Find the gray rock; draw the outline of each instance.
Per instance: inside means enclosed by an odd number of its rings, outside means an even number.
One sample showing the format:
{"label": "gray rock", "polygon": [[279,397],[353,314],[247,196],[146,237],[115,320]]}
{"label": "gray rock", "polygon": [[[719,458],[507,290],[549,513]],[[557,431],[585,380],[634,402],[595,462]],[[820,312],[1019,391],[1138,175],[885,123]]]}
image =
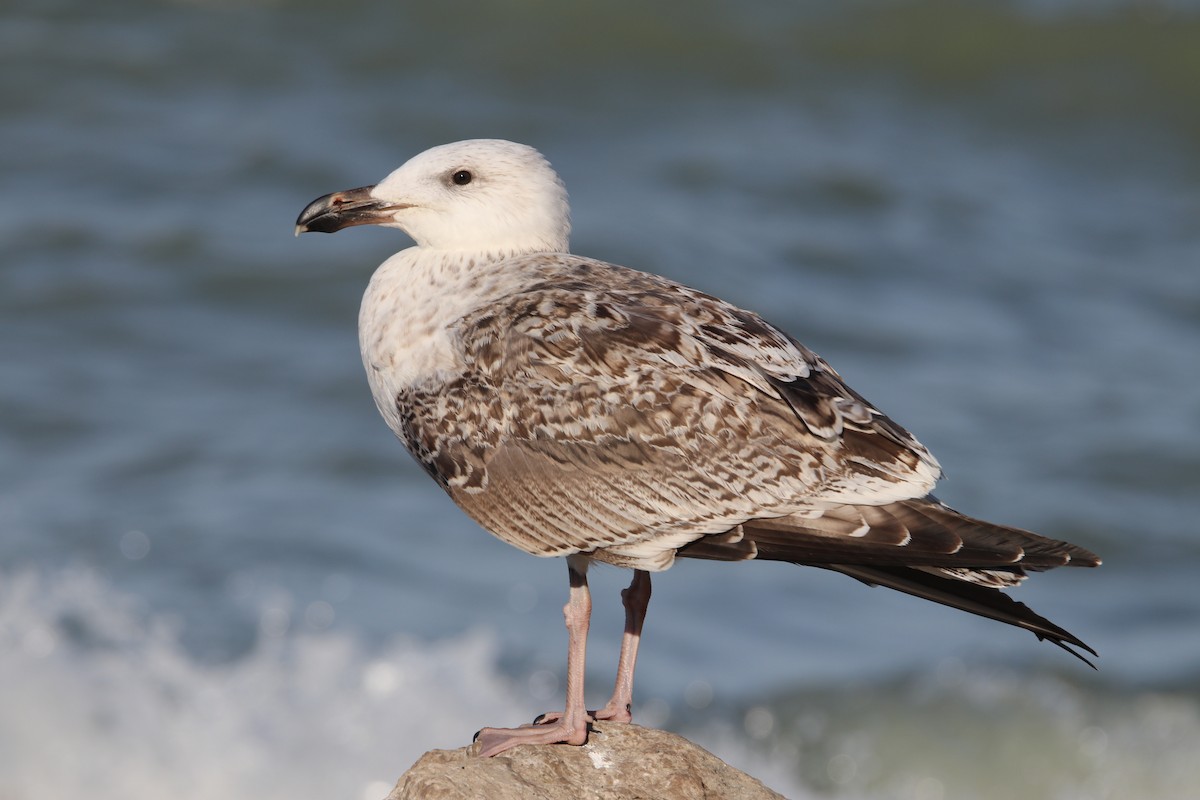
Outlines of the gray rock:
{"label": "gray rock", "polygon": [[482,798],[489,800],[560,800],[696,800],[733,798],[751,800],[783,798],[754,778],[730,766],[702,748],[675,734],[628,724],[598,722],[583,747],[563,745],[520,746],[490,759],[477,758],[474,745],[456,750],[434,750],[425,754],[403,775],[387,800],[460,800]]}

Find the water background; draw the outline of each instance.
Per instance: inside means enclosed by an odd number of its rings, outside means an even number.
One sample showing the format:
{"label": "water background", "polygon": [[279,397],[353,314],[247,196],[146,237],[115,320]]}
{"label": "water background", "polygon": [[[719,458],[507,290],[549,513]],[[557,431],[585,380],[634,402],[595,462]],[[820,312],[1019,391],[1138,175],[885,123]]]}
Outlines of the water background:
{"label": "water background", "polygon": [[[794,798],[1200,798],[1200,211],[1200,11],[1187,3],[517,3],[4,0],[0,23],[0,798],[377,798],[427,748],[461,746],[480,725],[516,724],[562,702],[564,567],[495,542],[460,514],[400,449],[374,411],[356,350],[356,305],[373,267],[407,240],[378,228],[293,239],[293,218],[313,196],[373,182],[425,147],[462,138],[505,137],[539,146],[572,190],[575,252],[665,274],[754,309],[819,351],[860,391],[928,444],[948,472],[938,494],[963,511],[1075,541],[1103,555],[1105,567],[1039,575],[1016,594],[1101,652],[1097,674],[1023,632],[821,572],[782,565],[682,563],[656,581],[638,680],[638,719],[686,733]],[[622,571],[595,569],[589,702],[606,697],[620,644]]]}

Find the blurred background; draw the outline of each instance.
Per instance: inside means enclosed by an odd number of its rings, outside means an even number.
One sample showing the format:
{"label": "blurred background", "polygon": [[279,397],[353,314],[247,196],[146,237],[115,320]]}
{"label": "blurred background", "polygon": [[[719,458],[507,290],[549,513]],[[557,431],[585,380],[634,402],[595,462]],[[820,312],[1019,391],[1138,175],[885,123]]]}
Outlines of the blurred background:
{"label": "blurred background", "polygon": [[[469,522],[410,461],[376,414],[361,370],[355,332],[357,304],[373,267],[408,241],[383,228],[293,239],[295,215],[318,194],[375,182],[419,150],[458,138],[505,137],[538,146],[572,190],[575,252],[665,274],[758,311],[827,357],[852,385],[927,443],[947,469],[939,496],[965,512],[1075,541],[1103,555],[1104,568],[1041,574],[1014,594],[1100,651],[1097,673],[1024,632],[822,572],[783,565],[681,563],[657,580],[639,667],[636,719],[684,733],[793,798],[1194,798],[1200,782],[1200,178],[1200,8],[1172,2],[555,2],[429,3],[212,0],[4,0],[0,27],[0,798],[378,798],[425,749],[463,746],[481,725],[515,725],[562,703],[564,567],[503,546]],[[620,640],[622,571],[595,569],[589,702],[607,698]]]}

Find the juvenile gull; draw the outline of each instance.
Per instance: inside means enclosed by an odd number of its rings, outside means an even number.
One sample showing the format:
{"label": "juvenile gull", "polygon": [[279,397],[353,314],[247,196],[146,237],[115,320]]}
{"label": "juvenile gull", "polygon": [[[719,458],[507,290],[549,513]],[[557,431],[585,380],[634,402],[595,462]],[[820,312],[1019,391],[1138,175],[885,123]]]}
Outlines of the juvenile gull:
{"label": "juvenile gull", "polygon": [[[325,195],[307,206],[297,220],[297,233],[375,224],[402,229],[416,244],[388,258],[373,274],[358,319],[362,356],[375,401],[386,422],[422,466],[470,517],[500,539],[536,556],[565,556],[569,574],[566,710],[517,729],[484,728],[478,736],[481,756],[491,756],[523,743],[584,743],[591,718],[630,721],[635,660],[650,593],[650,573],[666,570],[679,556],[726,561],[765,559],[825,568],[1032,631],[1082,659],[1071,646],[1096,654],[1078,638],[1002,593],[1035,572],[1061,566],[1097,566],[1101,560],[1080,546],[964,516],[929,494],[941,472],[937,461],[913,436],[848,387],[823,359],[757,315],[664,278],[568,253],[569,211],[565,188],[547,161],[531,147],[500,140],[472,140],[435,147],[413,158],[376,185]],[[614,693],[604,708],[589,713],[584,702],[584,661],[591,602],[585,574],[592,559],[635,570],[622,596],[626,619]]]}

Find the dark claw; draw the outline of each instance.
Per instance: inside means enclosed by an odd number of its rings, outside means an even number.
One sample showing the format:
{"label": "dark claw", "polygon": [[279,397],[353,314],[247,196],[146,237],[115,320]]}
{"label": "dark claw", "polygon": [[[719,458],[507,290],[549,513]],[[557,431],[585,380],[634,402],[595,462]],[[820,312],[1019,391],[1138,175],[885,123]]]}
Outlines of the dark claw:
{"label": "dark claw", "polygon": [[532,722],[532,725],[537,725],[541,724],[547,715],[548,713],[544,712],[535,717]]}
{"label": "dark claw", "polygon": [[476,731],[472,738],[472,743],[477,742],[482,732],[482,728],[481,730]]}

